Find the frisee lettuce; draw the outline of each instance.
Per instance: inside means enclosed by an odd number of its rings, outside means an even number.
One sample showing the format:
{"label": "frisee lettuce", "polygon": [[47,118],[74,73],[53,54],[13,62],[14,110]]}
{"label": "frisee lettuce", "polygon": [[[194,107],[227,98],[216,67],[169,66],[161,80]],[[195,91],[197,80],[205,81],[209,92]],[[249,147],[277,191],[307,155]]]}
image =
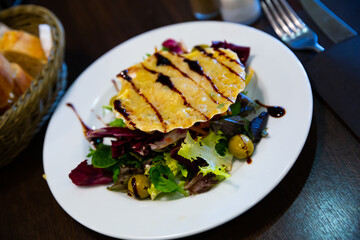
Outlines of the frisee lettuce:
{"label": "frisee lettuce", "polygon": [[204,176],[210,173],[212,173],[216,175],[216,179],[219,180],[220,180],[231,177],[230,176],[230,174],[226,172],[225,167],[212,168],[211,166],[208,166],[204,167],[200,167],[200,174],[201,172]]}
{"label": "frisee lettuce", "polygon": [[187,169],[182,165],[178,163],[178,161],[172,158],[170,152],[165,152],[164,155],[165,164],[168,166],[175,176],[179,174],[180,172],[183,177],[187,177],[188,173]]}
{"label": "frisee lettuce", "polygon": [[215,147],[217,143],[219,143],[221,139],[226,139],[219,130],[218,134],[216,134],[211,130],[208,135],[204,138],[198,137],[195,141],[188,132],[187,135],[178,152],[179,155],[192,161],[196,161],[197,157],[204,159],[208,163],[207,174],[211,170],[215,175],[219,175],[219,169],[223,169],[227,171],[231,170],[233,156],[227,148],[223,157],[217,151]]}

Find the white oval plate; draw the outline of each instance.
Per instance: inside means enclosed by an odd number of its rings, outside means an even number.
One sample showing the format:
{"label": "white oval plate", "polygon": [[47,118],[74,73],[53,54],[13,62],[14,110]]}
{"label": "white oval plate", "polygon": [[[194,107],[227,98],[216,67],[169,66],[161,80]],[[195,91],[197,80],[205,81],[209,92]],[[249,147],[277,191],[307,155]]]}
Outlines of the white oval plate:
{"label": "white oval plate", "polygon": [[[312,117],[312,94],[308,78],[301,64],[292,52],[278,40],[261,31],[243,25],[221,22],[189,22],[164,27],[144,33],[121,44],[102,56],[84,71],[73,84],[59,105],[50,122],[46,133],[43,152],[44,168],[50,189],[56,200],[66,212],[78,222],[95,231],[113,237],[130,239],[177,238],[198,233],[220,225],[240,215],[264,198],[283,178],[293,165],[301,151],[307,137]],[[66,105],[67,101],[73,103],[81,116],[87,124],[98,127],[103,125],[96,118],[97,114],[101,115],[101,105],[106,103],[115,92],[111,80],[122,70],[142,60],[146,53],[152,53],[166,38],[181,39],[189,48],[198,44],[210,44],[212,40],[225,40],[232,43],[251,47],[250,65],[256,71],[257,79],[249,88],[250,95],[269,105],[282,105],[286,110],[285,116],[278,119],[270,118],[268,124],[269,136],[261,141],[253,156],[253,164],[248,164],[237,161],[234,165],[230,178],[224,181],[207,193],[173,200],[139,201],[129,197],[125,194],[108,191],[105,186],[85,187],[76,187],[67,176],[71,170],[84,160],[88,150],[88,144],[83,135],[81,127],[73,112]]]}

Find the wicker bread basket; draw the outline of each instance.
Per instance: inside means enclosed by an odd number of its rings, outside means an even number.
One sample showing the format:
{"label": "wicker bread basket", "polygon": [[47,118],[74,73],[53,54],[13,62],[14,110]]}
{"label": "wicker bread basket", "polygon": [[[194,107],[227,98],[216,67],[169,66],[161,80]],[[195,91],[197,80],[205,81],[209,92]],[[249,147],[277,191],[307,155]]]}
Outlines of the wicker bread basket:
{"label": "wicker bread basket", "polygon": [[63,62],[64,56],[64,33],[62,25],[55,15],[48,10],[42,7],[33,5],[21,5],[0,12],[0,21],[12,28],[26,31],[38,36],[39,32],[38,25],[44,23],[48,24],[51,28],[53,45],[48,61],[42,70],[32,82],[30,87],[20,97],[17,102],[0,117],[0,167],[9,163],[25,148],[47,119],[58,101],[65,91],[67,72],[66,66]]}

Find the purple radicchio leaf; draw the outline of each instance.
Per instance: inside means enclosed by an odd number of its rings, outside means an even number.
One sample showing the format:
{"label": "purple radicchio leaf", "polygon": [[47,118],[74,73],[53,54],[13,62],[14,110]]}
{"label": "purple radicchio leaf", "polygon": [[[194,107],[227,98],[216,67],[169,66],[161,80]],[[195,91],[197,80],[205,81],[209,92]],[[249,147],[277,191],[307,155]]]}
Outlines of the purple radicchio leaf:
{"label": "purple radicchio leaf", "polygon": [[249,57],[250,53],[250,47],[236,45],[225,41],[212,41],[212,43],[211,47],[216,48],[220,48],[229,49],[235,52],[238,56],[242,64],[246,65],[246,63]]}
{"label": "purple radicchio leaf", "polygon": [[126,150],[129,149],[129,145],[130,145],[128,140],[126,139],[123,140],[111,141],[111,145],[112,157],[114,158],[118,158],[125,154]]}
{"label": "purple radicchio leaf", "polygon": [[159,141],[164,135],[164,133],[159,132],[155,132],[151,134],[149,134],[143,138],[142,139],[130,140],[131,149],[135,152],[136,152],[143,156],[144,156],[151,152],[150,151],[151,149],[150,144],[154,142]]}
{"label": "purple radicchio leaf", "polygon": [[[159,132],[155,132],[152,134],[148,134],[140,131],[136,131],[136,133],[132,130],[127,129],[127,132],[132,131],[135,133],[133,134],[124,134],[122,135],[118,133],[111,136],[117,139],[112,141],[112,157],[115,158],[121,157],[125,152],[131,150],[143,156],[147,155],[150,151],[150,144],[156,141],[158,141],[162,138],[164,134]],[[106,135],[108,137],[112,137],[107,135]]]}
{"label": "purple radicchio leaf", "polygon": [[86,138],[89,139],[98,138],[111,137],[118,138],[122,137],[127,138],[131,137],[134,138],[143,138],[149,135],[151,135],[137,130],[131,130],[127,128],[117,127],[103,127],[105,128],[94,129],[96,130],[91,130],[86,133]]}
{"label": "purple radicchio leaf", "polygon": [[185,129],[176,129],[168,133],[164,134],[160,140],[149,144],[152,151],[153,150],[157,150],[162,149],[176,142],[181,139],[185,138],[187,130]]}
{"label": "purple radicchio leaf", "polygon": [[117,127],[105,127],[94,130],[88,131],[86,135],[86,139],[90,140],[109,137],[116,139],[112,141],[111,149],[112,147],[112,157],[114,158],[121,157],[126,151],[131,149],[136,152],[142,155],[145,155],[149,153],[150,149],[149,143],[157,140],[161,138],[161,133],[156,132],[152,134],[150,134],[137,130],[131,130],[127,128]]}
{"label": "purple radicchio leaf", "polygon": [[184,189],[189,191],[191,195],[203,193],[210,190],[211,189],[213,185],[217,184],[219,180],[216,179],[216,175],[212,173],[207,173],[209,174],[204,175],[201,173],[199,173],[189,182],[184,186]]}
{"label": "purple radicchio leaf", "polygon": [[250,122],[249,127],[249,131],[251,132],[252,136],[252,140],[255,144],[256,143],[260,141],[262,136],[262,132],[265,130],[269,116],[268,112],[265,112],[265,111],[261,113]]}
{"label": "purple radicchio leaf", "polygon": [[175,53],[180,54],[184,52],[181,46],[181,43],[176,41],[173,39],[169,39],[165,40],[162,44],[163,47],[167,48],[170,52],[174,52]]}
{"label": "purple radicchio leaf", "polygon": [[105,184],[113,181],[112,174],[104,169],[99,168],[95,168],[91,165],[87,165],[87,160],[82,161],[77,167],[70,172],[69,176],[73,183],[78,186],[85,186],[96,185]]}
{"label": "purple radicchio leaf", "polygon": [[242,93],[239,93],[236,100],[236,103],[240,102],[241,107],[239,115],[243,117],[245,117],[252,113],[254,113],[256,112],[255,105],[256,107],[256,103],[249,97]]}
{"label": "purple radicchio leaf", "polygon": [[216,133],[220,130],[229,141],[234,135],[244,133],[244,126],[249,121],[240,116],[233,116],[227,118],[214,121],[211,122],[211,129]]}

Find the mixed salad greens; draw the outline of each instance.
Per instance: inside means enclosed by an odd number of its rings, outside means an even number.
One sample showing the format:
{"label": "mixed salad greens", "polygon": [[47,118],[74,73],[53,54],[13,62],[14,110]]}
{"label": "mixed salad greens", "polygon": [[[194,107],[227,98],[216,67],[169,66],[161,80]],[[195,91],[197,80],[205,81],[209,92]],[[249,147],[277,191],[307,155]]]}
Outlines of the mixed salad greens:
{"label": "mixed salad greens", "polygon": [[[207,122],[197,123],[189,129],[176,129],[167,133],[158,132],[148,133],[137,130],[129,130],[120,118],[108,123],[105,127],[93,130],[88,127],[81,121],[86,139],[91,143],[88,157],[92,164],[85,160],[72,170],[69,176],[73,183],[79,186],[86,186],[113,183],[106,188],[112,191],[126,192],[130,195],[140,199],[149,197],[153,199],[163,194],[176,192],[186,196],[205,192],[224,179],[228,178],[234,158],[249,160],[254,150],[254,145],[258,143],[262,137],[268,135],[265,131],[269,113],[265,111],[251,119],[249,116],[254,115],[259,106],[243,92],[238,95],[235,103],[231,105],[226,114],[217,115]],[[241,61],[245,66],[250,53],[250,48],[225,42],[212,42],[211,47],[230,49],[236,53]],[[185,52],[183,45],[171,38],[162,43],[163,50],[179,53]],[[245,79],[246,85],[250,81],[252,74],[252,69]],[[111,139],[110,143],[106,144],[104,139]]]}

